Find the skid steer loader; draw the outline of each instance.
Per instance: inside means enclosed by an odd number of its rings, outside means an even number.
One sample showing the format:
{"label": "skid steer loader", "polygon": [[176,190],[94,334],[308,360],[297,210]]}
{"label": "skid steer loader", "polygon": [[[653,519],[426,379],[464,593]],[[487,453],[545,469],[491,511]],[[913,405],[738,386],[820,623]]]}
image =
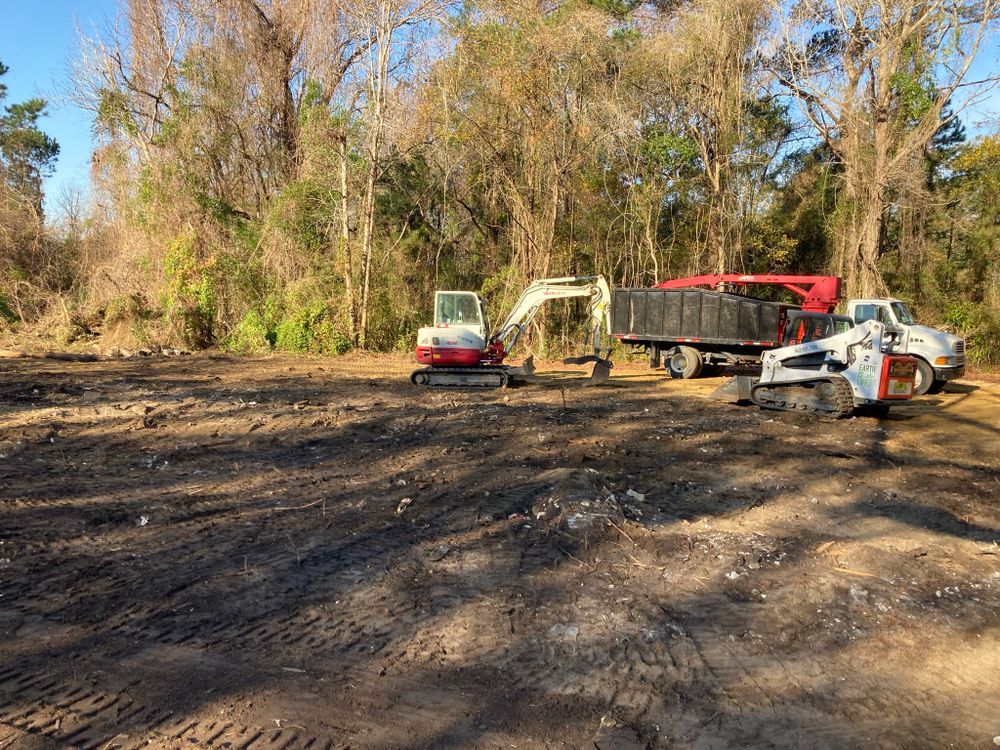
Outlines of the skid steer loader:
{"label": "skid steer loader", "polygon": [[866,410],[884,417],[891,405],[914,397],[917,362],[912,356],[892,353],[897,341],[881,322],[870,320],[855,326],[848,317],[814,312],[796,312],[789,317],[782,348],[763,352],[759,376],[738,375],[718,389],[713,395],[718,399],[740,403],[751,402],[765,409],[797,411],[838,418]]}

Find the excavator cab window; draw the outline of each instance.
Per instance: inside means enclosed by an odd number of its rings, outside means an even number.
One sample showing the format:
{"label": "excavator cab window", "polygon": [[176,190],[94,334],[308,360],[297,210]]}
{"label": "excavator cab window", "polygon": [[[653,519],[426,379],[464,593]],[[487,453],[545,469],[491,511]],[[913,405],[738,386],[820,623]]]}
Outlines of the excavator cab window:
{"label": "excavator cab window", "polygon": [[479,298],[474,292],[438,292],[436,296],[435,325],[458,325],[470,327],[482,327],[483,323]]}

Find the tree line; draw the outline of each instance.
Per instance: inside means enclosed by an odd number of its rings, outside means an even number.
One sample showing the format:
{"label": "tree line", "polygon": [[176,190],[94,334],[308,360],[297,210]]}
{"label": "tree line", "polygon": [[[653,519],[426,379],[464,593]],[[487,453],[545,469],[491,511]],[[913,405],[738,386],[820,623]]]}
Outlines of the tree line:
{"label": "tree line", "polygon": [[[194,347],[220,346],[246,353],[409,348],[416,328],[428,320],[435,288],[477,289],[497,311],[507,310],[525,284],[539,277],[602,273],[618,285],[639,286],[682,275],[721,272],[786,272],[842,275],[848,296],[893,294],[912,302],[922,317],[968,335],[971,355],[982,361],[1000,360],[1000,267],[997,263],[1000,133],[995,121],[970,139],[961,121],[968,105],[994,82],[970,80],[969,69],[997,28],[1000,0],[799,0],[251,0],[122,0],[117,19],[83,41],[72,84],[73,99],[96,117],[91,201],[54,235],[41,230],[40,179],[58,147],[42,139],[24,152],[6,145],[14,133],[36,132],[44,102],[8,108],[0,123],[2,195],[0,310],[10,324],[61,319],[68,335],[177,340]],[[536,332],[536,346],[561,346],[574,339],[572,313],[551,309]]]}

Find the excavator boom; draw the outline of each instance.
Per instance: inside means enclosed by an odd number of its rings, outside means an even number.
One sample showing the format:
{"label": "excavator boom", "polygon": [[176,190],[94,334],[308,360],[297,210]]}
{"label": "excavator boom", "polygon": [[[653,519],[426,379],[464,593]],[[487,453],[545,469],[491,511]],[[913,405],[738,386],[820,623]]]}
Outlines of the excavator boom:
{"label": "excavator boom", "polygon": [[511,312],[491,338],[491,343],[501,343],[505,355],[509,353],[520,336],[544,304],[550,300],[583,297],[590,297],[589,318],[591,330],[599,336],[592,341],[597,355],[603,349],[599,331],[610,331],[610,312],[611,294],[606,280],[601,276],[586,277],[564,277],[539,280],[526,287]]}

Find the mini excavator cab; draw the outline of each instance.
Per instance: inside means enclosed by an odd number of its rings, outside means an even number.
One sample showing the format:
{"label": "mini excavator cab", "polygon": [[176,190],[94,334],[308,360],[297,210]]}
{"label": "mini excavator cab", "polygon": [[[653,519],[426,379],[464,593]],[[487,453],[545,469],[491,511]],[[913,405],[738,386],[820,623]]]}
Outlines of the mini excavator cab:
{"label": "mini excavator cab", "polygon": [[476,293],[464,291],[438,291],[435,296],[435,307],[434,326],[460,326],[469,330],[483,339],[487,337],[488,327],[488,320],[481,300]]}

